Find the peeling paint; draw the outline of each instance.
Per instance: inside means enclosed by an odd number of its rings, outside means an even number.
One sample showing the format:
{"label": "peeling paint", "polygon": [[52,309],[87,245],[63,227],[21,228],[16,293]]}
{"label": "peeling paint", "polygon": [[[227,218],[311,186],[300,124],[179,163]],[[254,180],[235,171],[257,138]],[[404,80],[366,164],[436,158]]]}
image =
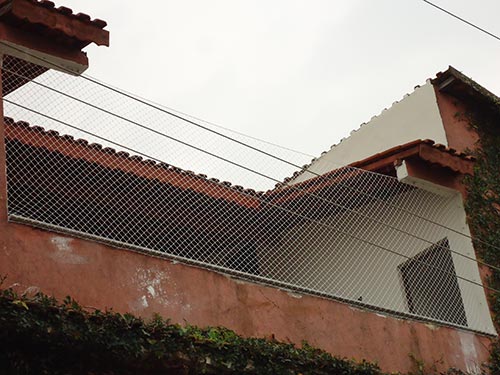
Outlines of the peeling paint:
{"label": "peeling paint", "polygon": [[229,278],[235,282],[236,284],[243,285],[249,285],[253,284],[253,283],[243,280],[239,278],[235,278],[229,275]]}
{"label": "peeling paint", "polygon": [[132,312],[138,312],[143,310],[150,306],[145,295],[144,295],[142,296],[136,300],[128,304],[129,307]]}
{"label": "peeling paint", "polygon": [[191,312],[192,308],[190,304],[185,304],[181,306],[181,309],[185,312],[189,312],[187,313]]}
{"label": "peeling paint", "polygon": [[438,330],[439,328],[440,327],[434,324],[426,323],[425,322],[425,326],[430,329],[434,331],[434,330]]}
{"label": "peeling paint", "polygon": [[71,245],[73,239],[64,237],[55,236],[51,238],[51,243],[55,246],[56,250],[50,254],[50,257],[59,263],[70,264],[85,264],[89,263],[87,258],[81,255],[73,253],[73,249]]}
{"label": "peeling paint", "polygon": [[476,349],[475,344],[474,336],[468,333],[463,332],[459,332],[460,343],[464,361],[466,367],[467,373],[474,374],[481,374],[481,370]]}
{"label": "peeling paint", "polygon": [[157,294],[156,295],[156,291],[154,287],[150,285],[145,288],[149,291],[148,292],[152,298],[155,298]]}
{"label": "peeling paint", "polygon": [[[144,295],[143,297],[148,301],[148,307],[152,300],[153,301],[164,306],[171,305],[181,305],[182,298],[177,291],[176,284],[171,280],[168,272],[157,268],[151,269],[145,269],[139,268],[136,272],[134,276],[133,282]],[[170,286],[168,290],[166,289],[166,285]]]}

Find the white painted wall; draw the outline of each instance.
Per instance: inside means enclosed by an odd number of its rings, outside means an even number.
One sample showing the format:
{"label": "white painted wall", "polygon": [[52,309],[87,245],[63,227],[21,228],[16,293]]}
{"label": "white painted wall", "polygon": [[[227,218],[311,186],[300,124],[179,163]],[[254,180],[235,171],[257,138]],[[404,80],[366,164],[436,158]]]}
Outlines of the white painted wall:
{"label": "white painted wall", "polygon": [[[410,215],[408,211],[470,236],[461,196],[458,192],[444,188],[407,176],[404,164],[397,172],[401,181],[420,188],[399,194],[385,202],[375,201],[358,208],[356,213],[345,211],[330,217],[294,228],[282,234],[279,244],[269,248],[264,244],[260,247],[261,271],[265,276],[346,299],[355,300],[398,312],[409,312],[398,266],[417,254],[444,238],[448,239],[451,250],[458,253],[452,256],[457,275],[482,285],[471,240],[467,237]],[[397,146],[419,139],[431,139],[438,143],[447,144],[446,134],[441,119],[433,86],[428,82],[361,127],[310,165],[309,170],[322,174]],[[458,282],[462,296],[469,327],[475,330],[495,334],[483,288],[460,278]],[[291,182],[297,183],[316,176],[306,171]],[[343,197],[327,197],[334,200]],[[460,253],[473,259],[465,259]]]}
{"label": "white painted wall", "polygon": [[[418,88],[400,101],[393,104],[391,108],[384,110],[381,114],[351,133],[349,137],[344,139],[315,161],[308,169],[318,174],[322,174],[337,168],[366,158],[396,146],[420,139],[431,139],[438,143],[447,145],[447,140],[438,107],[434,89],[431,83],[427,82],[426,84]],[[300,182],[316,176],[306,171],[296,178],[292,183]]]}
{"label": "white painted wall", "polygon": [[[458,231],[469,234],[461,197],[458,193],[445,196],[439,195],[420,189],[415,189],[392,197],[388,203],[376,201],[359,208],[354,212],[344,212],[322,220],[297,227],[283,234],[278,245],[268,248],[265,244],[260,247],[261,268],[262,276],[280,280],[302,287],[352,300],[360,300],[366,303],[398,312],[409,312],[398,266],[408,259],[390,252],[395,251],[411,258],[447,236],[452,251],[474,258],[474,250],[470,239],[401,211],[405,209]],[[470,329],[495,334],[483,288],[463,280],[458,280]],[[482,285],[476,262],[466,259],[454,253],[452,256],[457,274]],[[412,236],[401,232],[409,232]]]}

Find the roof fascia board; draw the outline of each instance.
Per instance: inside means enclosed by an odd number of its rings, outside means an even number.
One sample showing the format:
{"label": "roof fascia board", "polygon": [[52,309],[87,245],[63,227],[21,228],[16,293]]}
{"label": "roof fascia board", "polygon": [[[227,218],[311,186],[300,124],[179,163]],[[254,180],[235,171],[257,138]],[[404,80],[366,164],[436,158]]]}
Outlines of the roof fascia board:
{"label": "roof fascia board", "polygon": [[0,40],[2,40],[2,44],[0,44],[0,53],[12,56],[42,66],[67,73],[72,72],[77,75],[83,73],[88,67],[88,59],[85,53],[79,50],[71,50],[55,43],[50,42],[45,38],[35,35],[26,31],[15,28],[0,22]]}
{"label": "roof fascia board", "polygon": [[450,169],[456,172],[463,174],[473,175],[474,160],[466,160],[452,155],[435,147],[433,147],[427,144],[421,144],[419,147],[419,157],[424,160],[432,164],[437,164]]}

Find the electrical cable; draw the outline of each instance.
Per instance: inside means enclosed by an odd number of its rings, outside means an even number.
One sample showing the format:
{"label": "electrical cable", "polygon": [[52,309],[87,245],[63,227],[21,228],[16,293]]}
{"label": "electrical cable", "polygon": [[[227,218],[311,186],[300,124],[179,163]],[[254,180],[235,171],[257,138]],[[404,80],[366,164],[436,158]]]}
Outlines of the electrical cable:
{"label": "electrical cable", "polygon": [[[112,85],[111,84],[100,81],[104,84],[117,90],[119,90],[130,95],[135,98],[138,98],[146,102],[159,107],[183,116],[186,116],[194,120],[202,122],[212,126],[238,135],[247,138],[284,150],[297,154],[311,158],[315,158],[315,155],[309,154],[302,151],[281,145],[241,132],[225,127],[221,125],[181,111],[175,109],[171,107],[166,106],[162,104],[148,99]],[[94,76],[92,79],[97,80]]]}
{"label": "electrical cable", "polygon": [[[269,202],[261,198],[257,198],[260,202],[299,217],[347,236],[379,249],[404,258],[408,260],[412,260],[424,265],[430,267],[457,278],[481,287],[485,289],[500,293],[500,291],[488,286],[447,271],[413,258],[409,256],[387,248],[370,241],[366,240],[354,235],[335,228],[327,224],[322,223],[306,216],[283,207]],[[58,119],[38,111],[4,98],[4,101],[8,103],[48,119],[84,133],[114,145],[125,149],[161,163],[166,163],[159,159],[137,151],[129,147],[113,141]],[[273,178],[244,166],[240,166],[243,168],[257,174],[270,179],[274,179]],[[239,164],[226,159],[225,161],[238,166]],[[189,145],[183,141],[177,140],[183,144]],[[194,146],[190,145],[192,148],[202,150]],[[176,140],[175,138],[169,136],[169,139]],[[450,249],[446,248],[447,251],[454,252]],[[225,186],[218,182],[219,186]],[[222,158],[215,155],[211,155],[215,157]],[[248,193],[242,192],[243,194],[248,195]],[[437,244],[432,243],[433,245],[438,246]],[[457,254],[461,255],[463,254],[453,252]]]}
{"label": "electrical cable", "polygon": [[500,41],[500,37],[480,27],[449,11],[427,0],[421,0],[424,2],[447,14],[461,21],[490,36]]}

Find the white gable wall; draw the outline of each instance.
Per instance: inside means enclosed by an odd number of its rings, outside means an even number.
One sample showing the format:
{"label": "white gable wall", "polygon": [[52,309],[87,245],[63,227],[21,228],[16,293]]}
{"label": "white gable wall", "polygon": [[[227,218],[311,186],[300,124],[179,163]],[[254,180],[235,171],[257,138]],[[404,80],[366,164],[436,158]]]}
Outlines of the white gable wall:
{"label": "white gable wall", "polygon": [[[416,185],[421,188],[389,199],[389,204],[375,202],[356,208],[357,213],[347,211],[319,220],[320,224],[312,223],[297,226],[283,236],[284,240],[273,250],[294,264],[292,273],[285,262],[267,268],[264,264],[261,270],[264,275],[269,276],[341,298],[356,301],[402,313],[409,312],[398,266],[444,238],[448,239],[456,272],[459,276],[458,283],[469,328],[480,331],[495,334],[477,265],[472,259],[476,256],[470,238],[456,234],[460,232],[470,236],[461,195],[457,192],[445,192],[403,177],[398,170],[402,182]],[[431,139],[438,143],[448,145],[433,86],[428,82],[353,133],[313,163],[309,168],[318,175],[366,158],[400,145],[419,139]],[[291,183],[297,183],[316,176],[305,171]],[[431,223],[440,222],[453,230],[448,230]],[[259,249],[261,258],[269,256]],[[404,213],[416,210],[416,216]],[[417,217],[426,218],[431,221],[421,220]],[[446,301],[443,308],[448,306]]]}
{"label": "white gable wall", "polygon": [[[322,174],[342,166],[361,160],[399,145],[419,139],[431,139],[438,143],[448,145],[434,90],[432,83],[429,82],[418,88],[412,93],[404,98],[360,128],[319,158],[308,169],[318,174]],[[306,171],[296,178],[292,183],[300,182],[316,176]]]}

